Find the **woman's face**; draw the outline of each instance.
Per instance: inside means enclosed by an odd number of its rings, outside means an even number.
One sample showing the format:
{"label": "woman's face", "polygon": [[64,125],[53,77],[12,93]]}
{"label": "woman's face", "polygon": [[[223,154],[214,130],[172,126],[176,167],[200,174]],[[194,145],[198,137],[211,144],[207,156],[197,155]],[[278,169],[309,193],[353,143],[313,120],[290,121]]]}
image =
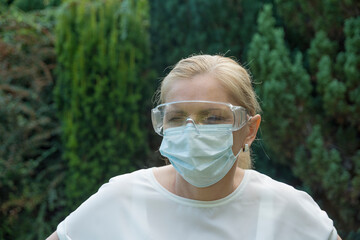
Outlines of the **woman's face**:
{"label": "woman's face", "polygon": [[[184,80],[180,80],[172,82],[167,93],[165,97],[165,102],[169,102],[191,100],[197,100],[210,101],[230,103],[233,105],[238,105],[232,101],[225,88],[210,74],[202,74],[194,77],[190,79]],[[235,156],[239,151],[242,146],[243,147],[246,134],[246,126],[241,129],[233,133],[233,145],[232,149]]]}

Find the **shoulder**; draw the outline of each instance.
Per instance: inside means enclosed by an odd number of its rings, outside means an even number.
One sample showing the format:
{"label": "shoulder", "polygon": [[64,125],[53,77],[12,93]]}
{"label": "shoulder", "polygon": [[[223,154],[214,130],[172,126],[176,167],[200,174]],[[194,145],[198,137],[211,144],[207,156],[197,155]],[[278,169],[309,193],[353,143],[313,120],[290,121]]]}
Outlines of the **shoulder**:
{"label": "shoulder", "polygon": [[249,184],[255,195],[263,200],[270,200],[275,201],[275,204],[281,205],[287,208],[292,208],[296,210],[300,208],[298,207],[305,208],[309,207],[321,210],[317,204],[309,194],[303,191],[295,189],[294,187],[289,185],[273,179],[268,176],[253,170],[248,170],[250,175]]}
{"label": "shoulder", "polygon": [[91,196],[84,202],[80,206],[77,210],[81,209],[88,210],[94,208],[98,209],[107,207],[113,204],[117,204],[121,201],[126,201],[134,191],[134,189],[141,191],[142,187],[147,184],[148,173],[152,169],[144,169],[116,176],[112,178],[106,183],[101,186],[98,191]]}
{"label": "shoulder", "polygon": [[133,211],[135,215],[139,212],[134,211],[134,204],[136,205],[136,199],[142,199],[137,196],[143,196],[147,194],[149,181],[147,181],[150,169],[144,169],[121,175],[111,178],[109,182],[101,186],[97,192],[91,196],[84,202],[63,221],[58,225],[57,230],[60,239],[68,239],[67,236],[81,236],[81,239],[104,239],[103,234],[104,232],[117,231],[116,224],[122,221],[124,216],[129,216],[129,212]]}
{"label": "shoulder", "polygon": [[[300,232],[309,239],[334,239],[329,237],[337,233],[335,229],[334,230],[333,221],[328,216],[326,212],[322,210],[310,195],[303,191],[298,190],[287,184],[275,180],[265,175],[253,170],[249,170],[249,192],[254,191],[252,193],[259,203],[259,212],[264,214],[263,218],[269,217],[273,222],[276,221],[282,229],[291,229]],[[314,238],[315,235],[319,238]]]}
{"label": "shoulder", "polygon": [[249,180],[248,180],[252,190],[257,193],[263,195],[272,195],[275,197],[277,196],[281,197],[285,197],[285,199],[289,200],[293,197],[306,192],[304,192],[300,191],[289,185],[273,179],[270,177],[254,170],[247,170],[246,169]]}
{"label": "shoulder", "polygon": [[118,189],[119,187],[124,188],[128,188],[134,186],[132,185],[140,184],[140,185],[145,182],[148,177],[151,170],[152,169],[140,169],[142,170],[137,170],[133,172],[120,175],[111,178],[108,183],[103,184],[99,189],[99,192],[111,189]]}
{"label": "shoulder", "polygon": [[141,170],[137,170],[133,172],[120,175],[113,177],[106,183],[100,186],[98,190],[85,201],[82,205],[91,200],[91,202],[98,201],[104,201],[109,200],[116,196],[121,195],[126,198],[126,194],[136,185],[140,186],[148,181],[144,180],[147,178],[149,169],[143,169]]}
{"label": "shoulder", "polygon": [[113,208],[117,208],[121,205],[123,206],[131,203],[132,199],[133,199],[135,194],[140,195],[140,194],[144,195],[143,191],[146,192],[148,182],[147,179],[148,171],[151,171],[151,169],[144,169],[121,175],[111,178],[108,183],[103,184],[96,193],[91,196],[78,207],[75,211],[70,214],[70,216],[74,215],[86,218],[87,215],[96,214],[102,215],[107,212],[111,213]]}

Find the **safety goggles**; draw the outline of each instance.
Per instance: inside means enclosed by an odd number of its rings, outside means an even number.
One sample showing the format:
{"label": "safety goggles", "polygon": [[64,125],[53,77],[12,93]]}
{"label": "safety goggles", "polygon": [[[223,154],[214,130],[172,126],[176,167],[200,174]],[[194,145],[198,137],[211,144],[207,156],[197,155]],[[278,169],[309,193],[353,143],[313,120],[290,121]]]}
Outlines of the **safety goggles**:
{"label": "safety goggles", "polygon": [[219,129],[224,129],[223,126],[229,126],[224,130],[233,131],[238,130],[244,126],[250,118],[246,109],[240,106],[234,106],[228,103],[208,101],[178,101],[176,102],[171,102],[162,104],[152,109],[151,114],[152,122],[155,132],[162,136],[167,129],[185,126],[190,123],[194,124],[195,126],[200,125],[219,125]]}

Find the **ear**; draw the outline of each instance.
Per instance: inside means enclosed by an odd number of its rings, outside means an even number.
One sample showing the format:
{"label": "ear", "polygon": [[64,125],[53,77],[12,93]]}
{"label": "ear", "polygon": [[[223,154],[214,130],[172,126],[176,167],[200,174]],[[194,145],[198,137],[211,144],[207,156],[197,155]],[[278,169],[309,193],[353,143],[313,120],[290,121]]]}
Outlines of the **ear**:
{"label": "ear", "polygon": [[261,116],[258,114],[257,114],[251,118],[248,123],[249,129],[248,135],[246,136],[245,140],[245,144],[249,144],[247,145],[251,146],[252,142],[255,140],[257,132],[259,128],[261,121]]}

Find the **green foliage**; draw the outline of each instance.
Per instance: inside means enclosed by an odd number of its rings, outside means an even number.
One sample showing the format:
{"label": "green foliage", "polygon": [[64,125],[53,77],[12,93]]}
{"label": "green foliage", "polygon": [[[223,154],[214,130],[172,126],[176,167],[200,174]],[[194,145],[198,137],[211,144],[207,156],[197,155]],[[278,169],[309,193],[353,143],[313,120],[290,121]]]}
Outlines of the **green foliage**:
{"label": "green foliage", "polygon": [[49,233],[51,224],[55,225],[63,216],[57,211],[64,206],[63,195],[63,189],[60,184],[64,176],[63,174],[64,166],[60,159],[59,134],[59,125],[55,115],[55,108],[51,96],[54,83],[53,76],[53,70],[55,62],[55,55],[52,31],[44,25],[44,21],[51,19],[53,11],[39,12],[36,17],[23,14],[13,10],[9,10],[0,13],[0,130],[0,239],[44,239]]}
{"label": "green foliage", "polygon": [[[266,5],[258,18],[258,31],[251,42],[248,57],[255,80],[262,83],[256,88],[262,102],[263,113],[262,136],[273,160],[290,167],[297,178],[303,182],[303,188],[309,191],[334,220],[335,224],[346,239],[355,239],[359,237],[360,209],[359,203],[360,195],[359,181],[360,121],[359,117],[360,107],[360,81],[360,16],[351,16],[354,11],[344,13],[345,9],[359,6],[347,3],[336,9],[339,1],[330,1],[317,8],[306,11],[309,7],[310,1],[292,2],[277,0],[276,10],[283,18],[284,29],[293,28],[285,37],[283,28],[275,26],[276,22],[271,5]],[[305,17],[311,24],[298,26]],[[289,12],[290,8],[298,10]],[[322,14],[315,14],[318,10]]]}
{"label": "green foliage", "polygon": [[353,0],[342,1],[326,0],[298,1],[276,0],[276,11],[281,17],[290,45],[295,48],[299,48],[304,51],[308,48],[315,34],[322,31],[327,33],[330,37],[330,39],[339,39],[343,32],[344,20],[350,18],[359,14],[360,6],[359,1]]}
{"label": "green foliage", "polygon": [[[321,190],[326,192],[326,198],[322,200],[324,206],[329,208],[328,211],[329,214],[344,222],[349,223],[349,217],[353,217],[352,209],[347,208],[347,199],[343,196],[344,192],[344,186],[347,186],[350,180],[350,174],[346,168],[342,167],[342,160],[339,152],[336,148],[329,149],[325,146],[323,134],[320,125],[315,125],[312,130],[306,141],[306,147],[309,151],[308,155],[303,147],[297,149],[295,156],[296,167],[294,171],[297,176],[304,176],[305,173],[307,178],[301,177],[305,185],[309,186],[318,191],[319,186],[321,186]],[[336,211],[335,211],[331,208],[333,203],[336,203]],[[307,159],[307,164],[304,163],[304,159]],[[337,211],[339,208],[343,211]],[[327,168],[323,170],[324,166]]]}
{"label": "green foliage", "polygon": [[56,50],[58,57],[56,100],[62,125],[62,138],[64,146],[64,158],[67,164],[68,170],[66,177],[66,191],[68,207],[72,210],[97,190],[99,186],[113,176],[134,170],[143,161],[147,154],[146,132],[143,128],[140,114],[143,110],[144,96],[148,96],[146,69],[149,55],[149,45],[147,29],[148,25],[148,6],[146,0],[125,0],[121,1],[111,0],[105,2],[101,1],[67,1],[60,10],[56,30],[57,39]]}
{"label": "green foliage", "polygon": [[251,37],[255,30],[254,25],[257,13],[264,2],[269,2],[269,0],[256,1],[246,0],[225,1],[221,0],[191,0],[187,1],[177,0],[150,0],[151,12],[151,30],[152,52],[152,63],[155,69],[162,75],[165,68],[174,64],[181,59],[195,53],[218,54],[223,54],[229,51],[228,55],[234,56],[240,58],[246,50]]}
{"label": "green foliage", "polygon": [[43,0],[30,0],[32,1],[24,0],[16,0],[13,2],[13,6],[14,5],[20,9],[26,11],[28,11],[42,9],[45,7],[44,2]]}
{"label": "green foliage", "polygon": [[0,0],[0,5],[15,7],[21,10],[26,12],[43,9],[60,5],[61,1],[62,0],[30,0],[32,1],[26,0]]}
{"label": "green foliage", "polygon": [[[294,61],[291,60],[289,51],[286,47],[284,40],[284,33],[282,29],[275,29],[275,20],[272,16],[272,9],[268,4],[259,16],[258,25],[259,32],[255,34],[251,43],[247,61],[251,62],[251,69],[255,76],[257,81],[261,82],[261,88],[257,89],[262,101],[263,115],[264,122],[262,128],[264,131],[263,137],[266,144],[269,147],[275,152],[281,152],[282,156],[277,157],[280,163],[286,163],[288,157],[291,157],[298,143],[288,140],[288,136],[302,136],[306,135],[306,129],[303,128],[303,124],[309,121],[308,116],[302,113],[308,104],[308,96],[311,92],[311,86],[310,79],[302,65],[302,54],[298,52],[295,57]],[[271,130],[276,129],[276,131]]]}

